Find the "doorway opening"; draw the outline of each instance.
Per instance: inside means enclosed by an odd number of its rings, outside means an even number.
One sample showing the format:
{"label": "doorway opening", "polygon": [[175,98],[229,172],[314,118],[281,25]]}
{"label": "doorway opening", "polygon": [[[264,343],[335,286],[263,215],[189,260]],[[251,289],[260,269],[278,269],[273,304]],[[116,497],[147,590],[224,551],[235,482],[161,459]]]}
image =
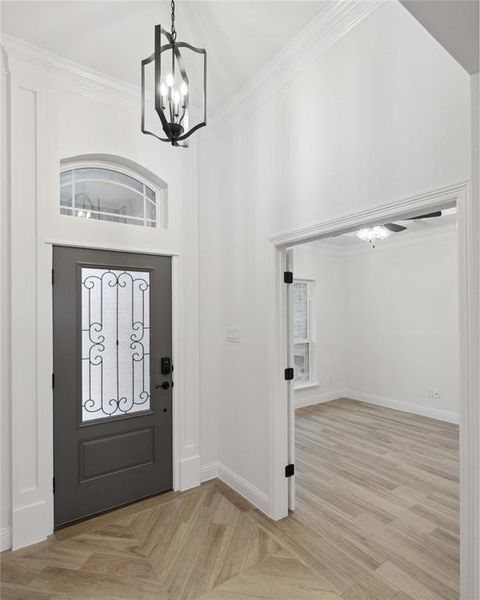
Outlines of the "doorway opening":
{"label": "doorway opening", "polygon": [[[290,496],[291,517],[321,535],[322,542],[339,548],[343,560],[357,560],[380,581],[406,593],[412,581],[427,588],[433,597],[441,598],[441,586],[455,599],[459,592],[459,478],[457,272],[456,208],[451,208],[405,219],[294,247],[293,256],[291,339],[293,343],[295,430],[295,487]],[[374,594],[374,588],[352,572],[353,582],[366,594]],[[397,573],[407,571],[410,583],[395,580]]]}
{"label": "doorway opening", "polygon": [[[274,474],[272,480],[272,515],[279,519],[290,512],[296,518],[295,475],[285,478],[285,464],[295,464],[295,472],[301,475],[302,467],[295,463],[295,380],[285,382],[282,367],[295,365],[295,351],[297,367],[301,365],[301,376],[304,380],[302,393],[306,396],[310,395],[308,377],[314,374],[314,368],[308,373],[307,362],[313,355],[308,353],[308,344],[312,344],[315,355],[315,342],[308,331],[306,337],[298,337],[296,350],[293,337],[294,313],[287,308],[293,305],[294,284],[285,284],[284,273],[292,271],[291,280],[295,279],[295,249],[308,242],[323,242],[329,238],[343,236],[378,224],[395,223],[437,211],[453,214],[455,208],[458,222],[455,246],[457,253],[455,280],[458,285],[459,308],[458,313],[458,346],[459,350],[458,407],[460,426],[460,483],[461,489],[460,500],[450,497],[451,506],[442,509],[444,513],[449,512],[451,529],[455,525],[458,538],[458,517],[453,518],[453,511],[460,509],[462,516],[462,529],[461,544],[464,549],[471,542],[468,530],[463,524],[471,508],[470,503],[472,499],[462,491],[469,485],[466,476],[466,449],[471,442],[466,431],[467,416],[473,413],[475,399],[471,393],[475,376],[468,363],[469,349],[469,323],[474,318],[469,309],[474,299],[467,279],[476,277],[471,268],[472,233],[469,228],[469,218],[468,186],[463,184],[413,197],[397,203],[275,236],[271,240],[276,247],[277,265],[277,277],[276,296],[277,315],[276,394],[273,400],[273,450]],[[429,421],[428,416],[450,431],[457,426],[447,421],[456,421],[455,414],[443,407],[434,415],[416,415]],[[315,285],[312,286],[307,273],[301,271],[298,275],[298,296],[310,298],[315,295]],[[338,390],[333,375],[323,374],[332,394],[336,397]],[[436,390],[440,392],[440,400],[443,400],[441,391],[433,385],[426,389],[428,400],[439,400]],[[418,514],[417,523],[426,526],[428,514]],[[359,407],[366,398],[357,397],[352,400]],[[433,473],[434,467],[430,465],[431,473],[427,473],[427,479],[438,477]],[[338,506],[330,516],[334,521],[338,516]],[[451,551],[457,542],[449,537],[447,529]],[[356,513],[351,502],[343,507]],[[394,412],[398,407],[376,407]],[[322,399],[327,405],[330,400],[327,393]],[[458,487],[458,470],[453,477]],[[451,561],[458,560],[458,547],[456,557],[450,556]],[[465,555],[463,549],[460,554],[464,562]],[[337,410],[348,410],[346,405]],[[440,506],[434,508],[441,514]],[[380,512],[380,519],[387,516]],[[439,416],[444,419],[444,423],[438,420]],[[453,586],[458,586],[458,577]],[[408,413],[399,412],[403,417]],[[371,254],[375,250],[368,248]],[[473,475],[468,471],[468,478]],[[281,380],[279,374],[282,368]]]}

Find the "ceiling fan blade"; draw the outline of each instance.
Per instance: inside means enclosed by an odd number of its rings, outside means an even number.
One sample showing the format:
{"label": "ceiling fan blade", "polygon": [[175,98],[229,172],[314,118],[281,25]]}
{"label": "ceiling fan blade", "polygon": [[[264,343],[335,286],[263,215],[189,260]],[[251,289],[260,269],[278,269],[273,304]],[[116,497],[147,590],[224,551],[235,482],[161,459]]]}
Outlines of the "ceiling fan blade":
{"label": "ceiling fan blade", "polygon": [[407,229],[405,226],[400,225],[392,223],[386,223],[388,224],[384,224],[383,226],[390,231],[395,233],[403,231]]}
{"label": "ceiling fan blade", "polygon": [[434,212],[418,216],[410,218],[410,219],[407,220],[413,220],[430,218],[441,217],[442,215],[442,211],[438,211]]}

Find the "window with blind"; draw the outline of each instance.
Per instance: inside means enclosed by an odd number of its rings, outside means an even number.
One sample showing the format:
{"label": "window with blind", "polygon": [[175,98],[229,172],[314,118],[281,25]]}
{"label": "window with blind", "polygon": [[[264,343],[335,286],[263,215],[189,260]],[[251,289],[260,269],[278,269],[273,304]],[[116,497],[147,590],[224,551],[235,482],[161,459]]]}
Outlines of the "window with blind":
{"label": "window with blind", "polygon": [[312,289],[313,282],[309,280],[295,280],[293,291],[293,326],[294,348],[294,362],[295,382],[297,386],[308,384],[312,378],[312,344],[311,321],[311,311]]}

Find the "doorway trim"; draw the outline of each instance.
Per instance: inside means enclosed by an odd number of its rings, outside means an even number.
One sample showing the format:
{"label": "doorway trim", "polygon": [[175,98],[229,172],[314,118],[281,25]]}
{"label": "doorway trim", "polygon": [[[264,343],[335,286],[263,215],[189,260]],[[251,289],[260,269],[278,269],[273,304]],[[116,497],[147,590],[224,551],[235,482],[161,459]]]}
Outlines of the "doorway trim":
{"label": "doorway trim", "polygon": [[288,515],[289,484],[284,471],[289,455],[288,445],[290,422],[288,409],[288,383],[283,380],[283,371],[288,366],[287,339],[287,287],[283,280],[283,273],[287,268],[287,250],[298,245],[335,235],[347,233],[381,222],[389,222],[457,205],[457,244],[459,316],[458,326],[459,346],[459,408],[460,438],[460,546],[461,590],[472,589],[477,576],[476,556],[479,543],[478,519],[480,471],[479,441],[480,433],[480,422],[478,368],[480,358],[478,334],[480,305],[479,296],[479,281],[480,259],[478,251],[477,211],[469,182],[462,182],[455,185],[449,186],[305,227],[269,237],[275,252],[275,285],[274,294],[275,312],[274,353],[271,376],[272,385],[270,431],[271,447],[270,514],[273,519],[281,519]]}

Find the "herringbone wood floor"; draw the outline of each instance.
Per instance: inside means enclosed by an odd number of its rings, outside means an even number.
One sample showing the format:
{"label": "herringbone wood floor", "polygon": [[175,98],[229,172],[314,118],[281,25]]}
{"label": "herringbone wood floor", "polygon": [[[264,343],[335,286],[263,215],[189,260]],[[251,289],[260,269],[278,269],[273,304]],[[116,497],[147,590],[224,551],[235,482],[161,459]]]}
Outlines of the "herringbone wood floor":
{"label": "herringbone wood floor", "polygon": [[260,598],[284,600],[454,600],[458,598],[458,481],[457,473],[458,429],[454,426],[346,400],[341,400],[297,411],[297,485],[298,507],[294,515],[275,524],[217,479],[189,492],[164,494],[62,530],[46,542],[15,552],[2,554],[2,600],[254,600]]}

